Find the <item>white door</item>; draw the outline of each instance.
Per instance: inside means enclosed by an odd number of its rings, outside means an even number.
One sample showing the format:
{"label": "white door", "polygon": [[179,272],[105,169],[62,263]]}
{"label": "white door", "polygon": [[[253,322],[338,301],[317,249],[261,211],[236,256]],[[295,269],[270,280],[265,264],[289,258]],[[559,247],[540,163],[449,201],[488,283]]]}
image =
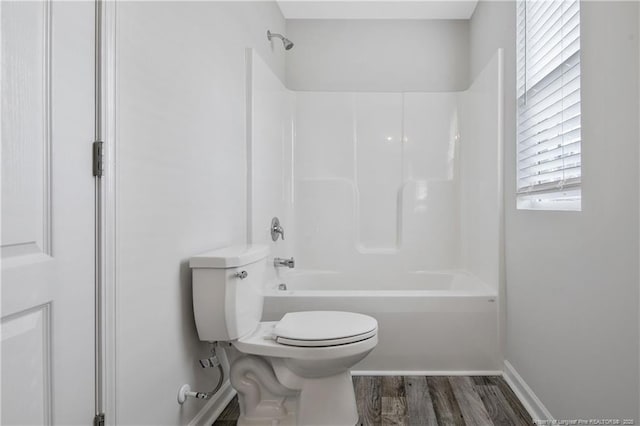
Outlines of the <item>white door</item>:
{"label": "white door", "polygon": [[94,414],[94,193],[91,163],[91,145],[94,132],[94,47],[94,2],[9,2],[1,1],[0,5],[1,23],[1,145],[2,151],[1,190],[2,212],[0,237],[2,266],[1,299],[1,421],[2,425],[23,424],[90,425]]}

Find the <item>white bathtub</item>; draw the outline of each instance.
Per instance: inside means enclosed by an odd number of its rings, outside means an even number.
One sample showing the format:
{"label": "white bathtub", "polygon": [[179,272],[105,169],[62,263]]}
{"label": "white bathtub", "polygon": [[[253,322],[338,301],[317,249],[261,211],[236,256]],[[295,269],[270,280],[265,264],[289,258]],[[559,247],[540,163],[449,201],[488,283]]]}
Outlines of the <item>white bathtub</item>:
{"label": "white bathtub", "polygon": [[[478,374],[494,373],[500,369],[498,329],[498,307],[496,291],[480,280],[462,271],[443,273],[417,272],[397,274],[373,274],[369,276],[323,271],[296,271],[279,280],[268,283],[265,293],[264,320],[278,320],[287,312],[311,310],[339,310],[363,313],[375,317],[379,324],[379,344],[371,354],[354,368],[355,373],[453,374],[457,373]],[[287,290],[278,290],[279,284],[286,284]]]}

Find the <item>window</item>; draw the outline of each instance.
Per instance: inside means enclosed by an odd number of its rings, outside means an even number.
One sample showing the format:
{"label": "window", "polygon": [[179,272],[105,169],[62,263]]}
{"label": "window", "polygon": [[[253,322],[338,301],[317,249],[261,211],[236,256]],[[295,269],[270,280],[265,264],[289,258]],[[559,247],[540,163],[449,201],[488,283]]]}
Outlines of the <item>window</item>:
{"label": "window", "polygon": [[581,210],[581,125],[580,62],[580,0],[518,0],[517,14],[517,204],[519,209],[564,210]]}

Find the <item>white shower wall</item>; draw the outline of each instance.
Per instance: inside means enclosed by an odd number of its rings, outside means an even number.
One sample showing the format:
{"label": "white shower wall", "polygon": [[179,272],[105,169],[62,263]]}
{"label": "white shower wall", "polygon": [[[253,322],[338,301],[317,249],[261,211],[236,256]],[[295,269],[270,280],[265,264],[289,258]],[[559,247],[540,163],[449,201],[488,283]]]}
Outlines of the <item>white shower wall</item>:
{"label": "white shower wall", "polygon": [[503,204],[502,174],[503,112],[503,52],[499,49],[461,97],[460,129],[461,135],[461,146],[459,158],[460,176],[460,260],[460,267],[470,272],[488,284],[498,286],[500,296],[504,294],[504,278],[501,273],[502,268],[503,234],[502,218]]}
{"label": "white shower wall", "polygon": [[[251,183],[248,188],[248,211],[249,223],[248,242],[266,244],[270,245],[272,254],[278,256],[287,256],[291,250],[292,240],[289,233],[292,229],[285,226],[293,221],[292,215],[293,187],[293,150],[295,93],[287,90],[279,78],[273,73],[268,65],[251,49],[247,49],[247,74],[250,81],[248,103],[248,145],[247,149],[250,174],[249,179]],[[270,232],[270,224],[273,217],[278,217],[285,227],[285,239],[273,243]]]}
{"label": "white shower wall", "polygon": [[[296,269],[349,272],[374,271],[392,275],[396,272],[465,270],[480,277],[498,291],[501,192],[499,179],[501,64],[497,55],[468,91],[432,93],[293,92],[286,89],[257,55],[253,54],[250,67],[252,74],[251,142],[252,202],[251,241],[272,244],[272,252],[279,256],[296,256]],[[282,220],[287,239],[273,244],[267,231],[271,218],[276,215]]]}
{"label": "white shower wall", "polygon": [[297,96],[296,119],[295,227],[296,251],[302,268],[349,271],[378,266],[382,260],[387,267],[395,270],[438,269],[453,269],[458,262],[457,230],[457,171],[452,158],[457,148],[457,93],[337,93],[299,92]]}
{"label": "white shower wall", "polygon": [[497,165],[499,150],[498,62],[497,58],[469,91],[442,93],[354,93],[301,92],[297,93],[295,155],[295,249],[301,269],[356,271],[366,268],[386,271],[471,269],[489,283],[497,287],[499,186]]}

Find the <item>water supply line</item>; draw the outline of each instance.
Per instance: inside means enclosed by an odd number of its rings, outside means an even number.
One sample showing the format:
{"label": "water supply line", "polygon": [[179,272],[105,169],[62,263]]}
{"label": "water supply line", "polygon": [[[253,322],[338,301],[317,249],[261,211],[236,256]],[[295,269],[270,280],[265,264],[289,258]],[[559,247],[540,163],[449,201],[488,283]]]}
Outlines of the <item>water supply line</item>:
{"label": "water supply line", "polygon": [[179,404],[182,404],[190,397],[198,399],[209,400],[220,390],[224,382],[224,370],[216,352],[217,346],[217,342],[211,342],[211,357],[199,360],[199,363],[202,368],[206,368],[217,367],[219,373],[218,376],[218,381],[214,389],[208,392],[203,392],[191,391],[190,385],[186,384],[182,385],[179,390],[177,399]]}

